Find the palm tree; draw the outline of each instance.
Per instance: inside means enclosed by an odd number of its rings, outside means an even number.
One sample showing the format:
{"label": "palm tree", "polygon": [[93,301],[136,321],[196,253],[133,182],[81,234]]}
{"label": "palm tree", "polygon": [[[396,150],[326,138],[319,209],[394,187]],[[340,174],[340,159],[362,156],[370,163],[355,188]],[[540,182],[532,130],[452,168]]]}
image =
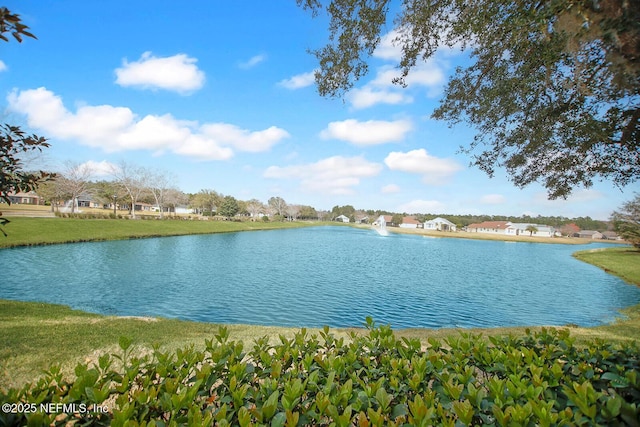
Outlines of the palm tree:
{"label": "palm tree", "polygon": [[528,225],[525,230],[526,231],[530,232],[530,238],[535,231],[536,234],[538,230],[536,226],[532,225]]}

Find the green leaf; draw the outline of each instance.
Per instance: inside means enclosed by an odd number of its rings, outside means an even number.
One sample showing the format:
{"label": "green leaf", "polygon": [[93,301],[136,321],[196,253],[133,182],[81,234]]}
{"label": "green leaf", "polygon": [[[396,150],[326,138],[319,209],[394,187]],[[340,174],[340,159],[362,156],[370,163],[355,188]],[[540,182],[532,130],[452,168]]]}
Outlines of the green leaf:
{"label": "green leaf", "polygon": [[278,412],[273,418],[271,422],[271,427],[283,427],[287,421],[286,414],[283,412]]}
{"label": "green leaf", "polygon": [[619,396],[614,396],[608,400],[607,400],[602,410],[603,415],[608,419],[612,419],[617,417],[620,413],[624,400]]}
{"label": "green leaf", "polygon": [[382,411],[386,413],[388,409],[391,402],[392,398],[386,391],[383,387],[382,387],[377,390],[375,397],[376,400],[380,406],[382,410]]}
{"label": "green leaf", "polygon": [[269,397],[262,407],[262,411],[264,416],[266,420],[270,420],[276,412],[278,407],[279,393],[276,389]]}
{"label": "green leaf", "polygon": [[406,404],[396,404],[393,408],[391,414],[391,418],[393,419],[397,418],[401,416],[407,416],[408,414],[408,408]]}
{"label": "green leaf", "polygon": [[629,387],[630,384],[628,379],[612,372],[607,372],[601,375],[601,379],[609,380],[611,385],[615,388],[622,388]]}
{"label": "green leaf", "polygon": [[131,346],[133,341],[131,338],[123,336],[120,336],[119,339],[119,346],[123,351],[127,351]]}

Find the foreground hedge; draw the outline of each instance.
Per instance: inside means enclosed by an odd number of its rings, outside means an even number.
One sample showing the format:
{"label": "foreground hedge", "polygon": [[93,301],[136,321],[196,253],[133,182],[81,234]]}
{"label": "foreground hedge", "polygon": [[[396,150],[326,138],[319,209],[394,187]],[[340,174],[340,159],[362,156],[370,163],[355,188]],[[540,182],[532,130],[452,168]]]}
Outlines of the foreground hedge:
{"label": "foreground hedge", "polygon": [[289,426],[299,425],[372,426],[390,425],[447,426],[474,425],[633,425],[640,425],[640,353],[636,345],[612,345],[597,341],[587,346],[575,346],[568,332],[548,329],[518,337],[489,338],[463,333],[443,341],[430,340],[427,350],[415,339],[397,338],[388,326],[377,327],[368,319],[368,335],[352,335],[350,340],[336,339],[328,329],[311,336],[303,329],[291,339],[280,336],[280,343],[273,345],[265,338],[257,340],[251,349],[245,352],[242,343],[229,340],[227,329],[222,326],[203,352],[190,347],[173,353],[163,352],[157,348],[147,357],[131,357],[132,348],[130,340],[121,339],[121,354],[101,356],[96,366],[83,364],[77,365],[75,382],[65,382],[58,368],[52,368],[38,383],[0,395],[0,401],[35,405],[58,403],[92,408],[97,403],[107,412],[80,411],[75,413],[0,413],[0,425],[125,425],[254,425]]}

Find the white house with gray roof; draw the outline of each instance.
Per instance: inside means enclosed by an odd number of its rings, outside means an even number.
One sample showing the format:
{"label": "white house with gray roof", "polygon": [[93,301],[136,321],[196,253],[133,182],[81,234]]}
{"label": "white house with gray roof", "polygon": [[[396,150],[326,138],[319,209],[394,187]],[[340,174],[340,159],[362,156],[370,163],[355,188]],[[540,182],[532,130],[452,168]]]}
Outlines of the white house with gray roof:
{"label": "white house with gray roof", "polygon": [[456,231],[456,225],[446,219],[440,217],[434,218],[436,219],[429,220],[424,223],[424,230],[450,231]]}
{"label": "white house with gray roof", "polygon": [[[505,229],[505,234],[514,236],[523,235],[527,236],[546,237],[553,237],[555,234],[555,228],[550,226],[545,225],[541,225],[529,223],[512,223],[510,221]],[[532,231],[526,230],[530,227],[532,227]]]}

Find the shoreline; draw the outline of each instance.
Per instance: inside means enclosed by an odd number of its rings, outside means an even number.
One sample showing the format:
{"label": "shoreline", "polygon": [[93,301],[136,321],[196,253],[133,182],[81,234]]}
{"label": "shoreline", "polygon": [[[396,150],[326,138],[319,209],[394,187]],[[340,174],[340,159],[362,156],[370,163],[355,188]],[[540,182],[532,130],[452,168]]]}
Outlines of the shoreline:
{"label": "shoreline", "polygon": [[[145,219],[128,220],[122,219],[87,219],[51,217],[34,217],[6,215],[9,211],[4,214],[12,219],[5,228],[9,236],[0,240],[0,249],[7,248],[51,245],[56,244],[96,242],[112,240],[129,240],[145,238],[170,237],[248,231],[283,229],[299,227],[330,226],[346,226],[359,229],[376,230],[374,226],[367,224],[344,223],[332,221],[316,221],[306,220],[282,222],[242,221],[227,221],[205,220],[201,218],[192,218],[188,220],[165,219],[161,221]],[[582,245],[592,243],[605,243],[613,245],[629,245],[624,241],[599,240],[571,237],[539,237],[522,235],[517,236],[459,231],[454,232],[394,227],[388,227],[387,231],[394,234],[418,235],[433,238],[448,238],[528,243]]]}
{"label": "shoreline", "polygon": [[[461,231],[452,232],[418,229],[414,229],[395,227],[387,227],[386,230],[391,233],[402,234],[420,235],[425,237],[444,238],[453,238],[473,240],[485,240],[510,242],[531,243],[565,244],[570,245],[580,245],[594,243],[608,243],[614,245],[627,245],[630,243],[623,241],[599,240],[571,237],[553,237],[513,236],[497,234],[483,233],[476,233]],[[354,225],[358,228],[375,230],[375,227],[368,225]]]}

